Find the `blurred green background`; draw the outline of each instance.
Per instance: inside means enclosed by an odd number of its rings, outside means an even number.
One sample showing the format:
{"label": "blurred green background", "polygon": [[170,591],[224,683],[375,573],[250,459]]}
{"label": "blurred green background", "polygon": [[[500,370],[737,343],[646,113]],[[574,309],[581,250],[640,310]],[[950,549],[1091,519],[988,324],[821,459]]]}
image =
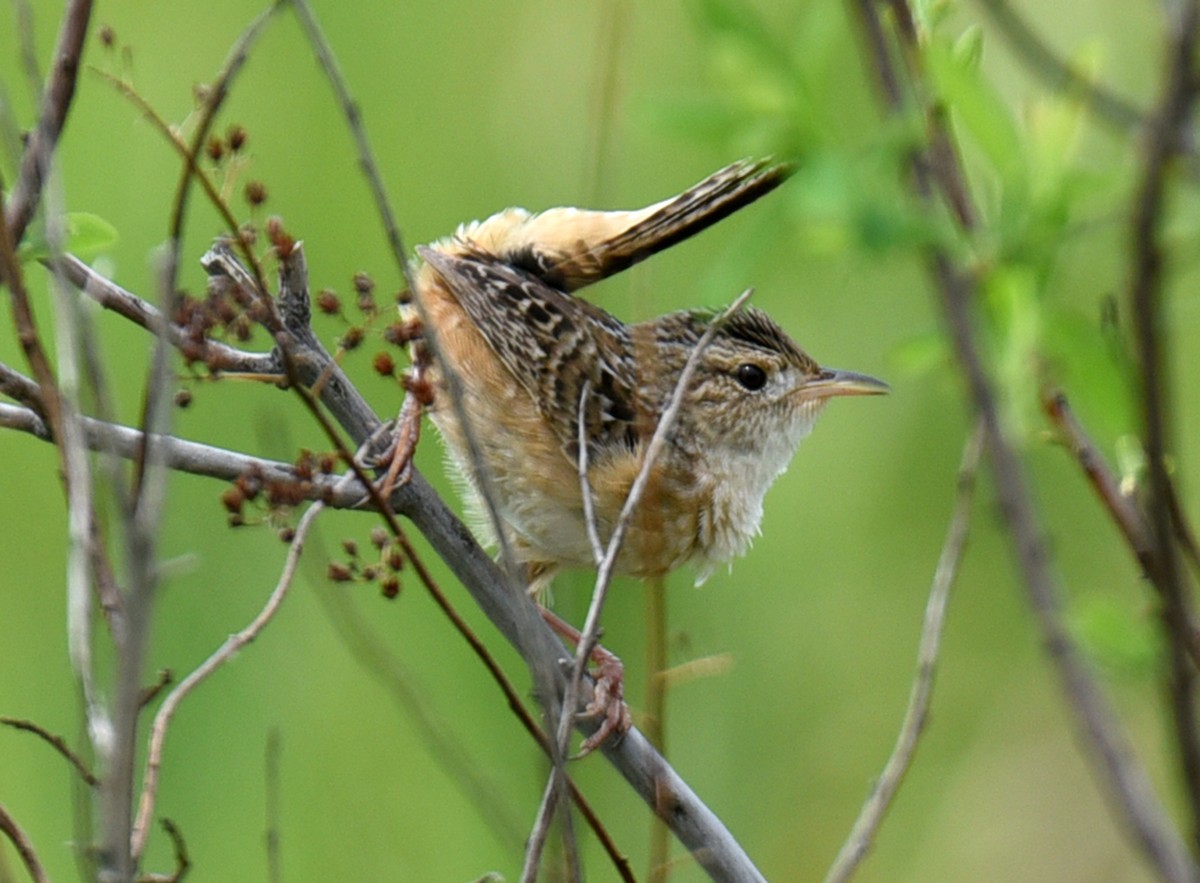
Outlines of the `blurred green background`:
{"label": "blurred green background", "polygon": [[[359,103],[409,248],[508,205],[634,207],[671,195],[733,159],[773,150],[800,151],[806,162],[795,182],[719,227],[587,293],[622,319],[729,301],[744,288],[822,362],[887,377],[891,397],[835,402],[767,500],[763,535],[747,557],[694,590],[688,574],[675,574],[669,590],[671,662],[727,654],[727,671],[678,686],[669,696],[668,757],[772,880],[818,880],[832,860],[892,745],[907,699],[926,594],[947,523],[968,416],[954,369],[927,353],[938,324],[928,283],[905,231],[902,187],[846,3],[754,2],[751,33],[710,2],[443,2],[315,4]],[[185,702],[168,737],[158,810],[182,828],[200,881],[265,879],[266,743],[279,733],[281,856],[284,880],[472,880],[493,869],[515,880],[543,782],[543,764],[477,661],[414,582],[391,604],[372,586],[330,585],[322,573],[346,536],[366,545],[370,516],[327,514],[299,585],[263,636]],[[998,527],[991,487],[982,482],[967,559],[952,601],[931,724],[860,881],[1131,881],[1149,878],[1089,770]],[[291,14],[282,14],[257,46],[217,127],[246,126],[249,162],[234,184],[234,205],[247,179],[267,185],[268,205],[306,245],[313,288],[332,287],[350,302],[352,274],[368,270],[385,294],[400,286],[341,117]],[[1153,604],[1128,555],[1067,455],[1044,439],[1030,410],[1026,455],[1072,612],[1165,801],[1175,807],[1179,794],[1154,640]],[[0,432],[0,711],[77,739],[81,717],[64,644],[64,504],[52,447]],[[183,675],[255,614],[273,585],[286,550],[268,525],[229,530],[214,481],[175,476],[161,545],[172,566],[156,612],[150,664]],[[102,264],[120,284],[149,296],[180,162],[139,113],[96,74],[84,72],[59,159],[67,205],[103,216],[121,236]],[[106,53],[93,36],[85,60],[128,76],[165,119],[187,126],[194,85],[210,80],[258,3],[112,1],[99,6],[95,23],[112,25],[120,48]],[[1133,171],[1133,141],[1083,123],[1066,164],[1114,198],[1086,224],[1037,240],[1057,257],[1041,279],[1051,308],[1095,337],[1104,300],[1125,285],[1123,192]],[[1103,1],[1024,6],[1054,47],[1143,104],[1157,84],[1160,30],[1155,8]],[[233,381],[191,385],[195,402],[176,416],[181,435],[284,459],[324,443],[293,399],[269,387]],[[63,761],[29,735],[0,729],[0,800],[28,830],[55,880],[74,879],[71,772]],[[1172,303],[1180,464],[1198,463],[1198,325],[1194,266],[1185,265]],[[599,756],[573,769],[640,877],[644,873],[649,814]],[[1065,362],[1064,380],[1107,453],[1132,426],[1111,365]],[[146,336],[110,315],[96,316],[123,419],[136,420],[148,350]],[[644,589],[623,580],[606,608],[605,644],[625,658],[635,711],[642,695]],[[982,70],[1020,126],[1045,92],[985,24]],[[33,119],[8,9],[0,29],[0,83],[20,126]],[[197,258],[220,224],[194,197],[182,281],[194,293],[203,289]],[[370,371],[377,336],[345,365],[383,414],[399,406],[399,390]],[[524,669],[436,561],[447,590],[523,687]],[[581,621],[590,580],[585,573],[555,583],[558,611]],[[43,66],[54,40],[59,4],[34,2],[36,41]],[[417,464],[453,499],[433,433],[427,434]],[[953,35],[982,20],[978,6],[949,4],[942,32]],[[361,666],[362,624],[397,662]],[[616,878],[590,837],[583,836],[591,880]],[[156,828],[146,866],[169,869],[170,843]],[[984,206],[1003,222],[1001,202],[985,177],[977,184]],[[0,360],[24,365],[12,333],[3,333]],[[465,793],[466,774],[479,777],[486,802]],[[345,327],[328,319],[317,328],[330,343]],[[686,860],[671,879],[704,879]],[[423,738],[423,719],[451,737]],[[1176,240],[1195,244],[1195,227],[1181,227]],[[462,749],[449,768],[438,754]]]}

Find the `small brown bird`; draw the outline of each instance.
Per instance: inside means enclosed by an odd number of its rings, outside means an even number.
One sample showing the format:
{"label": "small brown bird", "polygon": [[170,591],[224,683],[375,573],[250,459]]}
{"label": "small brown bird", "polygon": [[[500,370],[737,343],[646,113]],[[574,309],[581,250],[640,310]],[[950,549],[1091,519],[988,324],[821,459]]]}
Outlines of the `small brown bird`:
{"label": "small brown bird", "polygon": [[[528,566],[531,583],[543,586],[559,568],[595,566],[579,473],[581,427],[597,535],[606,544],[643,459],[644,451],[690,355],[714,314],[684,310],[630,326],[572,293],[702,230],[777,187],[790,173],[784,165],[746,161],[727,167],[675,197],[640,210],[603,212],[561,207],[536,214],[513,208],[459,228],[455,235],[418,250],[423,261],[415,276],[415,291],[434,351],[429,368],[435,391],[432,418],[473,498],[487,486],[513,554]],[[652,466],[649,488],[632,521],[616,570],[639,577],[659,576],[690,562],[704,578],[714,566],[744,552],[759,529],[764,494],[787,465],[829,397],[884,393],[889,387],[872,377],[821,367],[761,310],[747,309],[730,316],[701,354],[666,446]],[[459,414],[469,418],[478,458],[472,458]],[[454,375],[462,408],[452,407],[446,369]]]}

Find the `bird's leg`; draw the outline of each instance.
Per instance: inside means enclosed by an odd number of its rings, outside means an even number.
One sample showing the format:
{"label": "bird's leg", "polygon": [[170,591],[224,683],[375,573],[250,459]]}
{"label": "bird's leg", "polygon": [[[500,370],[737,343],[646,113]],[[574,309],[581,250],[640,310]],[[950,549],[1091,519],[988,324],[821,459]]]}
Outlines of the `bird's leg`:
{"label": "bird's leg", "polygon": [[[591,652],[590,657],[596,668],[591,672],[595,682],[593,697],[583,713],[586,717],[602,718],[599,728],[582,743],[579,757],[585,756],[612,737],[619,738],[631,728],[632,722],[628,707],[624,701],[624,667],[619,657],[597,644]],[[582,633],[548,609],[539,604],[538,608],[543,618],[552,629],[563,638],[578,645]]]}
{"label": "bird's leg", "polygon": [[380,493],[384,500],[389,499],[394,488],[407,482],[411,476],[412,460],[420,435],[420,425],[423,408],[430,403],[432,392],[431,386],[425,377],[426,359],[415,357],[411,371],[403,379],[406,394],[396,420],[391,443],[378,460],[380,465],[388,463],[388,469],[381,486]]}

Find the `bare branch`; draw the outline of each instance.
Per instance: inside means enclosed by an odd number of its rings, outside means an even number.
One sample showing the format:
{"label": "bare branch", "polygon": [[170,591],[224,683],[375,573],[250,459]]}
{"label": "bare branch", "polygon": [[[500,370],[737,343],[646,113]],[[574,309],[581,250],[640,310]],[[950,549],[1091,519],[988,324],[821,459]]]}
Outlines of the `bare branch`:
{"label": "bare branch", "polygon": [[1195,55],[1200,29],[1200,3],[1193,0],[1166,7],[1168,22],[1168,54],[1161,99],[1147,127],[1141,176],[1130,224],[1133,267],[1128,293],[1133,319],[1142,419],[1142,443],[1147,459],[1148,484],[1146,504],[1153,554],[1150,574],[1163,600],[1162,618],[1168,641],[1170,670],[1169,685],[1178,748],[1191,817],[1193,844],[1200,848],[1200,735],[1195,696],[1196,671],[1188,657],[1190,604],[1182,579],[1174,537],[1172,510],[1172,480],[1166,461],[1173,445],[1170,419],[1172,390],[1162,305],[1164,256],[1159,237],[1164,214],[1169,163],[1179,154],[1183,134],[1193,115],[1197,88]]}
{"label": "bare branch", "polygon": [[1154,552],[1148,526],[1133,500],[1120,492],[1120,483],[1079,422],[1065,394],[1061,390],[1048,388],[1042,394],[1043,409],[1058,432],[1063,442],[1076,459],[1115,523],[1125,538],[1127,544],[1144,571],[1150,574],[1154,569]]}
{"label": "bare branch", "polygon": [[34,883],[49,883],[49,879],[28,836],[6,809],[0,804],[0,828],[13,844]]}
{"label": "bare branch", "polygon": [[189,337],[183,328],[166,320],[161,311],[148,302],[99,274],[76,257],[69,254],[52,263],[51,269],[60,273],[83,293],[101,306],[154,333],[165,333],[172,344],[189,358],[203,362],[211,371],[265,375],[282,372],[277,359],[270,354],[247,352],[206,337],[198,342]]}
{"label": "bare branch", "polygon": [[281,606],[293,581],[308,532],[317,515],[326,507],[318,501],[308,509],[297,524],[294,538],[290,546],[284,567],[276,586],[262,609],[249,625],[226,640],[209,658],[186,677],[169,693],[156,715],[152,727],[142,791],[132,835],[132,851],[135,858],[141,856],[144,850],[156,798],[164,741],[171,720],[180,703],[201,683],[232,658],[236,653],[255,639],[269,623]]}
{"label": "bare branch", "polygon": [[42,106],[38,124],[31,134],[22,157],[21,165],[11,197],[3,215],[12,243],[19,243],[35,212],[54,151],[73,100],[80,60],[92,9],[92,0],[71,0],[64,11],[49,78],[41,99]]}
{"label": "bare branch", "polygon": [[892,753],[861,810],[850,834],[825,878],[825,883],[841,883],[850,879],[870,848],[885,815],[910,766],[928,717],[947,605],[967,539],[977,471],[983,443],[982,425],[978,425],[965,444],[958,475],[958,484],[955,502],[929,593],[918,653],[918,665],[904,719]]}

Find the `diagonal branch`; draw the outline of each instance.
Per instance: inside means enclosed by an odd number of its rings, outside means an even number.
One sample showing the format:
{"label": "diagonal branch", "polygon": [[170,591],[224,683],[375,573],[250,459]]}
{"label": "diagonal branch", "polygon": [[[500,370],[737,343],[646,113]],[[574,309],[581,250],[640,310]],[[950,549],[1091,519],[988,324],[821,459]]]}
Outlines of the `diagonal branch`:
{"label": "diagonal branch", "polygon": [[1053,52],[1047,44],[1006,0],[977,0],[985,12],[1031,71],[1049,84],[1052,88],[1080,96],[1101,119],[1120,130],[1129,132],[1139,130],[1146,122],[1144,115],[1135,104],[1085,76]]}
{"label": "diagonal branch", "polygon": [[1196,672],[1188,657],[1190,602],[1185,591],[1175,543],[1171,501],[1174,496],[1167,460],[1172,446],[1170,416],[1171,386],[1163,301],[1165,255],[1159,238],[1165,209],[1167,178],[1171,161],[1179,154],[1181,139],[1193,115],[1197,89],[1195,55],[1200,32],[1200,2],[1189,0],[1167,8],[1169,41],[1167,63],[1159,106],[1150,119],[1145,138],[1142,173],[1131,219],[1133,269],[1128,292],[1133,319],[1142,420],[1142,442],[1147,461],[1148,483],[1146,504],[1154,566],[1149,572],[1163,600],[1162,618],[1167,635],[1170,667],[1169,686],[1179,753],[1192,820],[1194,844],[1200,848],[1200,738],[1195,691]]}

